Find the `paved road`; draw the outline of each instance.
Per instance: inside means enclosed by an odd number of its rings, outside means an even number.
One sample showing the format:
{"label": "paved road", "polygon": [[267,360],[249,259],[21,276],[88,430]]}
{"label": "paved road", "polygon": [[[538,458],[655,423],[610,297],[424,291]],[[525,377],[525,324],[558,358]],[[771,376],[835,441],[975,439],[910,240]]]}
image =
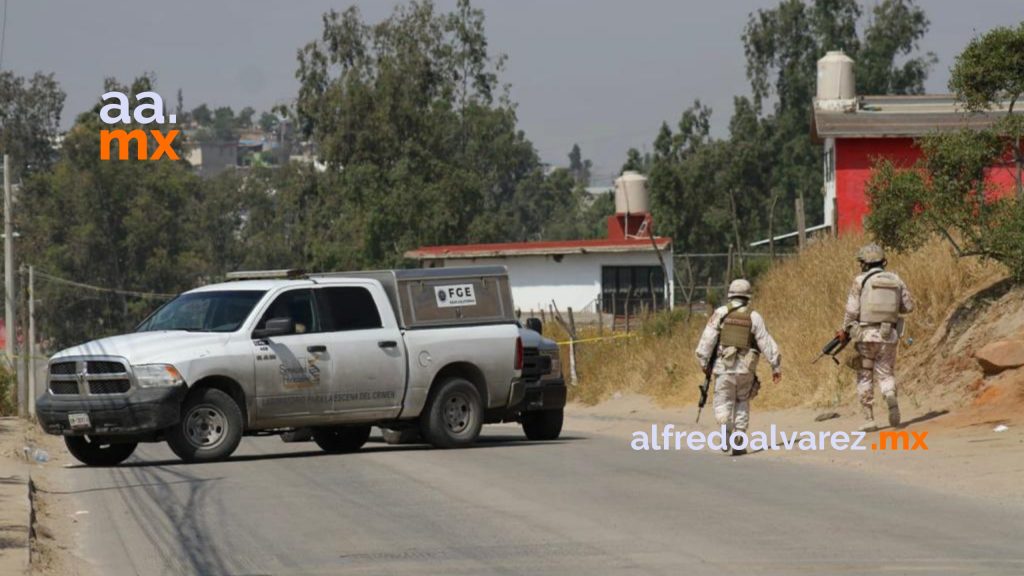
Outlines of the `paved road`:
{"label": "paved road", "polygon": [[82,551],[101,574],[472,574],[906,574],[1024,574],[1024,509],[924,492],[875,478],[752,455],[737,459],[709,453],[635,453],[628,448],[628,437],[575,432],[571,419],[564,439],[550,443],[526,443],[515,426],[488,427],[479,447],[454,452],[370,443],[360,454],[324,455],[312,444],[284,444],[276,438],[246,439],[233,460],[219,464],[183,465],[162,445],[143,446],[127,464],[109,469],[70,468],[59,472],[84,511]]}

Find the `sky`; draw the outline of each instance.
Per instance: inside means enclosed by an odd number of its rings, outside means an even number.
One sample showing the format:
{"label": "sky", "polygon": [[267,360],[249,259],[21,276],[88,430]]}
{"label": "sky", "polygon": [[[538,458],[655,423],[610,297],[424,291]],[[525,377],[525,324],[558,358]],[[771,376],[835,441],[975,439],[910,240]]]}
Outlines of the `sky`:
{"label": "sky", "polygon": [[[778,0],[681,1],[677,0],[477,0],[474,4],[485,11],[487,35],[492,51],[509,57],[501,80],[511,84],[511,99],[518,104],[519,123],[545,162],[563,166],[574,142],[593,163],[596,183],[606,183],[618,172],[630,147],[648,150],[662,121],[674,126],[683,110],[698,98],[713,109],[713,134],[723,135],[731,112],[733,95],[748,94],[741,34],[751,11],[776,5]],[[155,73],[158,91],[170,102],[181,87],[187,109],[206,101],[212,107],[228,105],[238,110],[249,105],[260,111],[292,100],[297,92],[296,50],[320,35],[322,14],[332,8],[340,11],[354,2],[317,0],[181,0],[158,2],[115,0],[8,0],[2,68],[20,73],[53,72],[67,94],[63,125],[100,98],[104,77],[112,76],[126,82],[143,72]],[[926,85],[928,92],[945,92],[952,60],[972,37],[996,26],[1024,21],[1024,4],[1019,0],[989,0],[974,2],[925,0],[921,2],[932,24],[920,48],[939,57]],[[386,18],[395,1],[356,2],[368,22]],[[439,9],[450,10],[455,0],[437,0]]]}

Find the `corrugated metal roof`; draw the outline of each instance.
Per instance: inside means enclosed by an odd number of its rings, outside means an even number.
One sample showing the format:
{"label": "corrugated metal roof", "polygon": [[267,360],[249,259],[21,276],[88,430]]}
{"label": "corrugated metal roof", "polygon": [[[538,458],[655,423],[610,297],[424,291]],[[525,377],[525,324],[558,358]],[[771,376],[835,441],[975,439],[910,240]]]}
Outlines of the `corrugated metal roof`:
{"label": "corrugated metal roof", "polygon": [[849,111],[824,110],[815,105],[812,132],[818,138],[836,137],[851,138],[888,137],[918,137],[937,130],[952,130],[964,128],[978,129],[988,127],[1007,114],[1007,102],[984,112],[969,113],[953,95],[939,95],[885,96],[863,96],[858,98],[856,108]]}
{"label": "corrugated metal roof", "polygon": [[[579,254],[596,253],[610,253],[654,251],[650,238],[611,240],[606,239],[536,242],[505,243],[433,246],[424,247],[406,252],[404,256],[410,259],[458,259],[515,256]],[[671,238],[657,237],[655,241],[659,250],[665,250],[673,244]]]}

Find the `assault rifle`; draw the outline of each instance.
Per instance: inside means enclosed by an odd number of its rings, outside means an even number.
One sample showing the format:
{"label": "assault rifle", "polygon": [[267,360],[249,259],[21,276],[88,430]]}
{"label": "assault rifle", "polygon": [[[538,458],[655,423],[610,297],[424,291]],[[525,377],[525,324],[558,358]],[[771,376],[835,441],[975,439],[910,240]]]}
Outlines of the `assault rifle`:
{"label": "assault rifle", "polygon": [[717,361],[719,344],[719,339],[716,339],[712,352],[704,371],[705,377],[703,384],[699,386],[700,396],[698,407],[698,412],[696,422],[699,423],[700,416],[703,408],[706,404],[710,387],[713,377],[714,366]]}
{"label": "assault rifle", "polygon": [[826,344],[822,349],[819,355],[812,361],[812,365],[826,355],[830,356],[837,365],[840,363],[836,357],[848,344],[850,340],[849,333],[845,330],[837,333],[835,337]]}

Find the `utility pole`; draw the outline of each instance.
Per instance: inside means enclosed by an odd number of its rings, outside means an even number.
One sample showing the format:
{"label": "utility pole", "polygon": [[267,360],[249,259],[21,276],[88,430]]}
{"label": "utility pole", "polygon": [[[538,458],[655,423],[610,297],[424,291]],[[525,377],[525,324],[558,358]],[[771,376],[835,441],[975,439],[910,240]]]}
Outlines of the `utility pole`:
{"label": "utility pole", "polygon": [[34,310],[35,306],[34,291],[34,267],[29,264],[28,271],[28,335],[27,350],[26,354],[28,359],[28,410],[30,418],[34,418],[35,414],[35,402],[37,394],[36,381],[35,358],[35,317]]}
{"label": "utility pole", "polygon": [[[15,349],[16,331],[13,256],[12,196],[10,174],[10,156],[5,153],[3,158],[4,208],[4,269],[5,291],[5,328],[6,332],[5,351],[8,364],[13,372],[16,372]],[[20,415],[25,417],[27,407],[19,386],[18,405]]]}

